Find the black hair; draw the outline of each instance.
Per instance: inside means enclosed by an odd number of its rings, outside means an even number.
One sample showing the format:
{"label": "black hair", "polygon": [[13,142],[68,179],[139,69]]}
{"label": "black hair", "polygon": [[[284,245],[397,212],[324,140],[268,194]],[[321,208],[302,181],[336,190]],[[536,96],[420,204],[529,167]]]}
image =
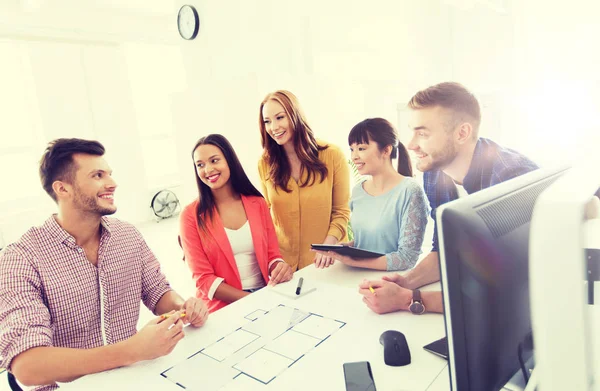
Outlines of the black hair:
{"label": "black hair", "polygon": [[[210,134],[199,139],[192,150],[192,160],[195,150],[202,145],[212,145],[220,149],[230,169],[230,176],[229,181],[235,193],[241,195],[262,197],[262,195],[251,182],[247,176],[230,142],[222,134]],[[199,228],[206,233],[206,225],[204,220],[212,221],[214,214],[215,203],[214,196],[211,189],[198,177],[195,162],[194,169],[199,195],[199,201],[196,213]]]}
{"label": "black hair", "polygon": [[392,149],[390,157],[392,159],[398,158],[397,170],[401,175],[411,177],[413,176],[412,166],[407,149],[398,139],[397,131],[391,123],[385,119],[381,118],[368,118],[355,125],[351,130],[348,137],[348,145],[359,143],[369,144],[369,140],[376,142],[380,151],[391,145]]}

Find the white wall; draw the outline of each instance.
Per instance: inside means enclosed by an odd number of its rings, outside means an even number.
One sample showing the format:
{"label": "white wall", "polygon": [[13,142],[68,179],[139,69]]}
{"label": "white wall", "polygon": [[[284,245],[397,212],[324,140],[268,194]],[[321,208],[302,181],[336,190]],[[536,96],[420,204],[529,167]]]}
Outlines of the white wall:
{"label": "white wall", "polygon": [[583,155],[598,154],[600,141],[600,53],[597,49],[600,29],[597,19],[600,14],[600,3],[592,0],[575,0],[567,2],[551,2],[539,0],[446,0],[463,6],[454,8],[452,12],[453,47],[452,51],[453,77],[475,91],[484,107],[481,134],[524,153],[542,165],[570,164],[580,162]]}
{"label": "white wall", "polygon": [[515,98],[514,107],[519,120],[521,142],[532,147],[531,154],[545,161],[565,161],[581,162],[584,155],[598,155],[600,144],[600,54],[598,50],[600,3],[592,0],[574,0],[567,3],[554,3],[537,0],[531,0],[521,3],[515,1],[515,32],[520,38],[515,44],[515,63],[513,67],[519,70],[515,75]]}
{"label": "white wall", "polygon": [[[181,2],[116,2],[27,0],[0,4],[0,55],[12,61],[3,62],[0,74],[10,84],[0,94],[12,114],[1,123],[2,139],[17,140],[1,149],[0,156],[7,163],[1,175],[18,190],[0,197],[0,226],[7,241],[14,240],[25,228],[42,220],[55,208],[38,184],[36,165],[46,142],[57,137],[82,137],[98,139],[106,145],[108,158],[120,187],[118,193],[119,217],[135,222],[149,219],[149,197],[161,187],[175,187],[184,203],[196,195],[189,151],[198,137],[214,131],[229,136],[252,179],[256,181],[256,164],[261,150],[257,123],[259,102],[267,92],[284,87],[297,93],[319,138],[344,146],[348,128],[367,115],[395,117],[398,91],[408,100],[410,90],[450,77],[450,67],[442,60],[449,55],[449,34],[438,34],[450,27],[438,0],[422,5],[398,5],[391,1],[367,8],[359,1],[346,2],[343,7],[312,2],[298,3],[232,1],[227,6],[211,1],[193,3],[200,12],[202,25],[198,39],[188,43],[177,36],[174,19]],[[419,20],[430,19],[438,29],[422,29]]]}
{"label": "white wall", "polygon": [[[406,102],[417,89],[451,77],[451,65],[446,60],[450,54],[451,41],[449,31],[448,7],[439,1],[419,2],[382,1],[366,5],[365,1],[325,2],[317,1],[291,2],[269,1],[253,2],[231,1],[227,7],[211,1],[192,1],[200,13],[201,26],[198,38],[191,42],[180,42],[186,69],[189,91],[178,100],[182,117],[187,114],[187,122],[198,124],[192,133],[179,126],[180,138],[190,145],[201,135],[210,132],[223,133],[231,139],[252,178],[256,179],[256,164],[261,152],[258,128],[259,104],[266,93],[278,89],[289,89],[297,95],[317,136],[347,149],[347,134],[353,125],[368,116],[383,116],[395,120],[398,102]],[[181,169],[189,167],[188,160]],[[193,174],[189,168],[184,174]]]}
{"label": "white wall", "polygon": [[179,38],[175,23],[177,11],[184,1],[7,0],[0,3],[0,171],[3,187],[0,197],[0,227],[7,242],[16,239],[26,227],[37,224],[55,208],[40,187],[36,165],[47,141],[57,137],[88,137],[103,141],[120,187],[118,193],[119,217],[135,222],[148,220],[150,195],[162,187],[174,188],[184,203],[196,195],[190,154],[196,139],[211,132],[224,133],[233,143],[250,177],[256,181],[256,163],[261,152],[258,128],[258,105],[266,93],[276,89],[289,89],[298,96],[318,137],[345,147],[348,130],[365,117],[382,116],[398,123],[402,140],[408,140],[402,108],[415,91],[444,80],[461,81],[478,95],[484,108],[482,135],[523,151],[543,164],[556,162],[558,154],[574,160],[580,148],[597,146],[600,59],[594,37],[600,36],[594,17],[598,7],[592,0],[575,0],[556,9],[541,0],[433,0],[417,2],[393,1],[295,2],[230,0],[227,4],[208,0],[190,0],[200,13],[201,26],[198,38],[188,42]]}
{"label": "white wall", "polygon": [[[0,229],[6,243],[15,239],[28,227],[40,223],[56,208],[41,188],[37,174],[37,163],[48,141],[58,137],[77,137],[99,139],[107,148],[107,156],[120,186],[118,194],[119,217],[133,221],[150,219],[149,198],[159,188],[182,182],[177,168],[170,95],[178,89],[184,89],[185,80],[179,48],[175,45],[178,36],[172,22],[172,4],[166,8],[157,1],[154,8],[148,8],[141,2],[127,4],[131,9],[115,3],[60,1],[27,0],[0,4],[0,100],[2,111],[0,118],[0,170],[3,186],[0,198]],[[161,164],[161,154],[155,150],[159,143],[168,158]]]}

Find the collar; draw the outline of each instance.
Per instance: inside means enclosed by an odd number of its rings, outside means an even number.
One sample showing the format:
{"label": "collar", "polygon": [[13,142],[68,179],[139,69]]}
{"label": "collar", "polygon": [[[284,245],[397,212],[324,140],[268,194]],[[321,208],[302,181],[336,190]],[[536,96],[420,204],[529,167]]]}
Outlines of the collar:
{"label": "collar", "polygon": [[466,174],[462,185],[469,194],[476,191],[481,190],[481,184],[482,172],[484,171],[486,163],[494,160],[487,159],[488,151],[486,139],[479,138],[476,145],[467,174]]}
{"label": "collar", "polygon": [[[57,214],[53,214],[46,220],[42,227],[52,235],[60,242],[66,245],[71,248],[76,248],[77,246],[75,238],[69,233],[60,226],[56,220]],[[105,234],[110,235],[111,231],[111,225],[110,221],[106,216],[102,216],[101,219],[100,226],[102,226],[101,237],[105,235]]]}

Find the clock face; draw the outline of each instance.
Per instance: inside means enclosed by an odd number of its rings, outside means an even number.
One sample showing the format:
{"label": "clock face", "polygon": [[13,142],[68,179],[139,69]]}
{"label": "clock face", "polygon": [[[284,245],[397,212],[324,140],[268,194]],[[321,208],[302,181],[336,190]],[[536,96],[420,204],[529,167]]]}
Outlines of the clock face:
{"label": "clock face", "polygon": [[179,33],[185,39],[189,40],[193,39],[197,36],[199,28],[199,19],[198,14],[196,10],[193,6],[187,5],[183,5],[179,11],[177,20]]}

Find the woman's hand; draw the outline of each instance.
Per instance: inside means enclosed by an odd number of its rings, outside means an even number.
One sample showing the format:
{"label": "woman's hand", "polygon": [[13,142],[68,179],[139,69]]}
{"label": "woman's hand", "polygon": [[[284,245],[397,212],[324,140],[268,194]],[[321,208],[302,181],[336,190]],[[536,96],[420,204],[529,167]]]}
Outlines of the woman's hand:
{"label": "woman's hand", "polygon": [[[328,253],[332,252],[315,251],[316,253],[314,260],[315,266],[318,268],[326,268],[330,266],[334,263],[334,258]],[[328,245],[335,244],[339,241],[333,236],[329,235],[324,240],[323,244]]]}
{"label": "woman's hand", "polygon": [[287,263],[283,261],[278,261],[280,262],[276,262],[272,265],[272,269],[269,274],[270,276],[270,280],[268,284],[272,286],[276,285],[279,283],[286,282],[291,280],[293,276],[293,271],[291,267]]}
{"label": "woman's hand", "polygon": [[334,263],[334,259],[329,255],[330,252],[319,251],[311,250],[314,251],[318,254],[315,255],[314,262],[316,267],[319,268],[326,268],[330,266]]}
{"label": "woman's hand", "polygon": [[[322,257],[322,259],[332,259],[331,263],[325,265],[321,268],[326,268],[333,264],[333,260],[337,260],[349,266],[356,266],[357,260],[349,256],[342,255],[338,253],[331,251],[312,250]],[[315,265],[320,268],[318,264]]]}

